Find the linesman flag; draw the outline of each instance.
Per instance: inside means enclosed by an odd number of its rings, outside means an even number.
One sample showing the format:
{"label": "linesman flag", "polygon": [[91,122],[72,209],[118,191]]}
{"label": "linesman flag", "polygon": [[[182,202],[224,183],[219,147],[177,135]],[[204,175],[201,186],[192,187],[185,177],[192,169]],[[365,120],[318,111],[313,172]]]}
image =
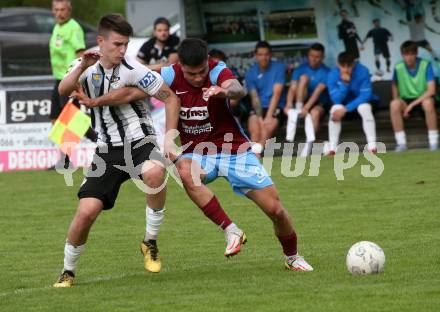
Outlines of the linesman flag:
{"label": "linesman flag", "polygon": [[62,152],[69,156],[74,148],[80,141],[90,127],[91,121],[90,117],[84,113],[70,100],[64,107],[62,111],[51,130],[48,136],[50,140],[59,145]]}

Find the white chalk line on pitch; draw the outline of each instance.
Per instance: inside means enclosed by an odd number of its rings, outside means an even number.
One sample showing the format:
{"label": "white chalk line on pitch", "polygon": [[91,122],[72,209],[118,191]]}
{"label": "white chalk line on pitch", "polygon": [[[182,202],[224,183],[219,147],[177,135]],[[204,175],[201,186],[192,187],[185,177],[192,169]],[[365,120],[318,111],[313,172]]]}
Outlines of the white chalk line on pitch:
{"label": "white chalk line on pitch", "polygon": [[[128,277],[141,276],[148,274],[147,272],[138,272],[136,273],[128,273],[113,276],[109,276],[99,277],[79,282],[75,285],[85,285],[103,281],[108,281],[126,278]],[[9,296],[14,295],[19,295],[54,289],[50,284],[48,286],[32,288],[22,288],[9,292],[0,293],[0,298]],[[193,265],[189,267],[186,267],[182,270],[192,269],[190,270],[196,269],[202,267],[211,266],[209,267],[217,266],[221,266],[225,264],[219,263],[214,264],[205,264]],[[241,260],[240,263],[247,263],[260,262],[255,260]],[[265,257],[266,260],[272,260],[280,258],[273,256],[271,257]],[[165,268],[161,270],[165,273],[169,269]]]}

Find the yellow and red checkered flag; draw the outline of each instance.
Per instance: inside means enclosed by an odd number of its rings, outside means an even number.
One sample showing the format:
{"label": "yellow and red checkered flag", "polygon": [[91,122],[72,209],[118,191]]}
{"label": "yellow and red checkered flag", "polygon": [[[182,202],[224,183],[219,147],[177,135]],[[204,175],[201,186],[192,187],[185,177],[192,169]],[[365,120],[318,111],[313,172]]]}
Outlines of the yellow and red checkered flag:
{"label": "yellow and red checkered flag", "polygon": [[64,107],[61,113],[52,128],[48,136],[50,140],[59,145],[63,153],[70,156],[73,149],[80,141],[89,128],[91,123],[90,117],[84,113],[76,106],[70,100]]}

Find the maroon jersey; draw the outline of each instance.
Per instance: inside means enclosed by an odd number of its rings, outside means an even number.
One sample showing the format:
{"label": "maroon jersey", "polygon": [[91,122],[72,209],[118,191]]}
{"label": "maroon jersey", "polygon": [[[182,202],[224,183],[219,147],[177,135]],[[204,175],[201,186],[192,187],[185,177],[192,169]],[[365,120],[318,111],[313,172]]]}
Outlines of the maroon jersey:
{"label": "maroon jersey", "polygon": [[[222,150],[222,145],[227,143],[228,148],[224,149],[223,152],[237,153],[246,151],[250,146],[249,141],[240,125],[235,120],[230,110],[229,102],[227,99],[210,97],[209,99],[204,98],[202,88],[208,88],[214,85],[220,85],[225,81],[229,79],[235,79],[234,75],[226,66],[224,62],[219,62],[209,61],[209,72],[203,87],[194,87],[185,80],[183,74],[180,64],[175,64],[161,69],[161,74],[165,81],[181,100],[180,118],[178,128],[182,146],[192,142],[183,153],[189,153],[193,152],[196,146],[201,143],[205,145],[215,145],[216,149],[215,153],[220,153]],[[202,153],[200,146],[194,152]],[[204,149],[203,154],[208,153],[208,149]],[[209,152],[213,152],[212,146]]]}

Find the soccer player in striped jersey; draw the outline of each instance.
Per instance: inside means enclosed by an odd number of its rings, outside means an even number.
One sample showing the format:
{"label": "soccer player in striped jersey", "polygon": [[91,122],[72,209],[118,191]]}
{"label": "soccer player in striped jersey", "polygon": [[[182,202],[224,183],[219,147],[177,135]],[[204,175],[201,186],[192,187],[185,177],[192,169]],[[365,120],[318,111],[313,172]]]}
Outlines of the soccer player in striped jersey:
{"label": "soccer player in striped jersey", "polygon": [[[68,232],[64,252],[64,266],[60,277],[53,287],[72,287],[75,272],[79,258],[84,249],[90,229],[101,211],[111,209],[114,205],[121,184],[129,179],[141,178],[146,188],[160,190],[147,194],[146,214],[147,221],[145,238],[141,244],[145,269],[152,272],[159,272],[161,268],[156,241],[159,229],[163,219],[166,189],[162,187],[165,182],[165,169],[161,161],[161,156],[155,144],[154,130],[149,112],[142,101],[130,101],[117,106],[108,105],[92,108],[92,125],[98,135],[97,149],[91,166],[78,192],[79,206]],[[97,39],[100,51],[87,51],[74,65],[58,86],[62,95],[69,95],[80,85],[82,90],[91,98],[97,98],[113,90],[127,86],[134,86],[145,95],[153,96],[166,103],[167,128],[176,129],[180,105],[180,101],[164,82],[160,75],[150,70],[134,59],[125,58],[129,38],[132,34],[132,27],[121,15],[109,14],[100,19]]]}
{"label": "soccer player in striped jersey", "polygon": [[[245,233],[234,224],[223,209],[214,193],[205,185],[221,176],[227,179],[235,193],[245,196],[254,201],[273,222],[275,233],[282,246],[285,258],[285,266],[292,271],[312,271],[313,269],[297,252],[297,237],[289,214],[280,201],[277,189],[256,156],[250,149],[250,143],[230,111],[229,99],[239,99],[245,95],[245,91],[236,78],[223,62],[209,61],[207,47],[204,41],[197,39],[184,39],[178,49],[180,63],[161,68],[161,74],[165,81],[181,100],[179,127],[181,145],[187,147],[175,162],[187,194],[209,219],[224,231],[226,242],[225,256],[230,257],[240,252],[242,246],[246,241]],[[104,97],[99,101],[123,102],[127,99],[138,99],[146,97],[133,87],[114,91]]]}

